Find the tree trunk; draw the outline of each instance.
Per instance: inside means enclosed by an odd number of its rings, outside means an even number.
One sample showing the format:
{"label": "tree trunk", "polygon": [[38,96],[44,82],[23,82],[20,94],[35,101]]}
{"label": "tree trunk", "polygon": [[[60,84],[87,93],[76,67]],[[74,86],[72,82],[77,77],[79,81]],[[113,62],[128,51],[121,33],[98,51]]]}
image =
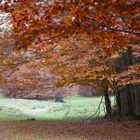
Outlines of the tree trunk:
{"label": "tree trunk", "polygon": [[108,88],[104,91],[105,103],[107,115],[110,115],[112,111],[111,104],[111,103],[108,92]]}
{"label": "tree trunk", "polygon": [[[122,115],[133,115],[140,118],[140,85],[129,85],[131,84],[123,86],[117,93],[116,98],[116,99],[118,107],[120,110],[120,112],[118,112]],[[134,64],[134,60],[132,54],[132,52],[131,48],[128,48],[128,51],[122,55],[122,56],[118,61],[116,65],[116,72],[121,72],[125,70],[127,70],[127,66]]]}
{"label": "tree trunk", "polygon": [[121,102],[120,98],[121,100],[120,90],[118,89],[117,88],[116,97],[117,108],[118,112],[116,113],[120,114],[121,112]]}
{"label": "tree trunk", "polygon": [[138,118],[140,119],[140,84],[136,85],[134,85],[134,92],[135,106],[134,115]]}
{"label": "tree trunk", "polygon": [[132,100],[132,93],[130,87],[130,85],[128,85],[124,86],[121,90],[121,115],[133,115],[133,111],[134,113],[133,109],[134,110],[133,104],[134,104]]}

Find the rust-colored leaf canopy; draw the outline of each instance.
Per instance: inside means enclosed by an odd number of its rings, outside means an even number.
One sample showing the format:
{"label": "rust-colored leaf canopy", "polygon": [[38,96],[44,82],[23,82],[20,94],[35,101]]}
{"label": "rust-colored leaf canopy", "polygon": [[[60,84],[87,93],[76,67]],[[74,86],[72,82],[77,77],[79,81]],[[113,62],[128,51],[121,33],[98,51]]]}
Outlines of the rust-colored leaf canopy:
{"label": "rust-colored leaf canopy", "polygon": [[[12,73],[22,73],[21,69],[25,66],[24,73],[29,68],[43,71],[44,72],[50,72],[58,76],[56,84],[58,86],[68,85],[72,84],[97,85],[105,78],[109,79],[109,83],[113,79],[119,81],[121,74],[115,75],[114,66],[115,59],[120,56],[123,51],[125,51],[129,43],[134,48],[136,47],[135,43],[138,42],[140,33],[139,24],[140,15],[139,10],[140,5],[139,0],[66,0],[2,0],[0,3],[0,10],[2,14],[6,13],[9,18],[10,33],[11,33],[9,38],[6,34],[1,40],[0,53],[1,60],[0,61],[0,69],[1,75],[12,69]],[[38,81],[34,76],[28,76],[35,72],[31,71],[23,75],[23,80],[17,79],[15,80],[20,82],[25,87],[29,86],[23,81],[28,78],[30,79],[29,83],[33,83],[30,81]],[[136,66],[130,67],[130,71],[122,74],[128,77],[133,73],[138,72],[138,65],[134,65]],[[0,80],[6,82],[11,80],[10,78],[5,77]],[[139,83],[139,78],[131,82]],[[125,84],[131,79],[126,79],[123,83]],[[34,85],[30,84],[30,89]],[[16,82],[15,86],[19,85]]]}
{"label": "rust-colored leaf canopy", "polygon": [[[127,42],[128,37],[134,37],[140,35],[139,27],[139,7],[140,5],[139,0],[105,0],[107,1],[99,0],[100,1],[92,0],[54,0],[50,1],[46,0],[2,0],[0,3],[0,7],[1,11],[5,12],[10,14],[12,20],[12,24],[14,29],[14,34],[17,39],[18,43],[22,46],[26,46],[36,39],[40,42],[41,41],[46,40],[50,43],[58,40],[63,37],[67,37],[77,33],[81,33],[85,32],[92,35],[94,42],[99,42],[106,46],[112,42],[112,44],[118,44],[123,45],[121,39],[125,38],[123,43]],[[47,37],[39,37],[43,34],[47,35]]]}

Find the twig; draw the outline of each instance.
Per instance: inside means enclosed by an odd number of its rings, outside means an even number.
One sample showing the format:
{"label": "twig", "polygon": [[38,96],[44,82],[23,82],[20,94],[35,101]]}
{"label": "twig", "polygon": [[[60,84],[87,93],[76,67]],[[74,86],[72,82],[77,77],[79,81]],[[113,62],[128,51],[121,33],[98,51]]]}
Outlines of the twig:
{"label": "twig", "polygon": [[96,115],[99,110],[100,112],[100,107],[103,100],[103,95],[97,109],[94,114],[93,114],[87,119],[85,120],[90,120],[92,117]]}
{"label": "twig", "polygon": [[68,107],[68,109],[64,117],[65,120],[70,112],[70,104],[66,107]]}

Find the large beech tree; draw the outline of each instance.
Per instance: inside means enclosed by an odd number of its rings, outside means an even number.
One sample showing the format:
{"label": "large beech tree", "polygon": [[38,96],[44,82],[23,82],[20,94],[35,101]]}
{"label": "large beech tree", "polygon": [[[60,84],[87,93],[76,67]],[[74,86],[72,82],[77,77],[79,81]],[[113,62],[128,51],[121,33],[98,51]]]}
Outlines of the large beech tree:
{"label": "large beech tree", "polygon": [[[140,33],[139,26],[139,17],[140,5],[139,0],[63,0],[51,0],[53,1],[45,0],[2,0],[0,3],[0,9],[2,14],[7,14],[9,18],[11,28],[10,37],[13,41],[14,44],[5,49],[3,44],[1,48],[0,47],[2,53],[0,54],[2,58],[0,62],[1,68],[1,72],[11,68],[16,71],[22,64],[28,64],[31,68],[36,67],[42,70],[51,72],[58,75],[57,85],[74,84],[96,85],[98,81],[106,94],[109,85],[114,91],[121,81],[123,85],[130,84],[139,84],[139,78],[132,80],[131,75],[135,73],[139,75],[139,63],[130,67],[126,64],[127,72],[116,74],[114,69],[115,67],[113,64],[115,59],[120,56],[123,51],[126,51],[129,46],[134,49],[138,43]],[[122,79],[122,75],[130,78]],[[120,82],[116,85],[114,85],[114,81]],[[135,63],[128,63],[131,65]],[[3,37],[3,40],[7,37]]]}

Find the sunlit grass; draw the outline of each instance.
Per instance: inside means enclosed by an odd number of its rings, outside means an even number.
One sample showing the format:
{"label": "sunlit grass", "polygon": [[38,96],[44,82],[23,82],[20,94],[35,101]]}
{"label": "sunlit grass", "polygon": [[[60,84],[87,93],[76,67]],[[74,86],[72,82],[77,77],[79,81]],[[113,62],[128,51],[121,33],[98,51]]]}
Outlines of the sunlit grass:
{"label": "sunlit grass", "polygon": [[[64,103],[57,103],[53,101],[39,101],[35,100],[15,99],[3,99],[5,98],[0,99],[0,119],[1,121],[14,120],[31,120],[33,117],[35,120],[39,120],[58,121],[62,121],[77,120],[81,120],[88,119],[97,109],[101,99],[101,97],[86,97],[75,96],[71,97],[68,97],[64,99]],[[100,108],[100,112],[99,112],[93,117],[102,116],[105,114],[104,111],[104,101],[103,101]]]}

